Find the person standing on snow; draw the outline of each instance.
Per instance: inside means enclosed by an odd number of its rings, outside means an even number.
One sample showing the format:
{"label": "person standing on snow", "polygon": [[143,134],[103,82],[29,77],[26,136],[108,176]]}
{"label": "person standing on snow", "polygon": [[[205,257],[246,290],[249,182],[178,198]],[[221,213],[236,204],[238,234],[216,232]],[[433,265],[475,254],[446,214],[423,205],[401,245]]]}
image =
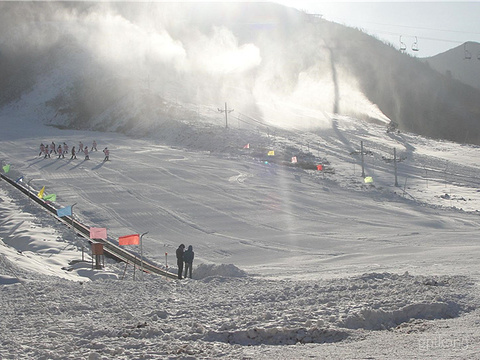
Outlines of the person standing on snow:
{"label": "person standing on snow", "polygon": [[92,146],[91,151],[96,150],[94,151],[98,151],[97,148],[97,143],[95,139],[92,144]]}
{"label": "person standing on snow", "polygon": [[42,143],[41,142],[39,156],[40,156],[44,153],[45,149],[45,145]]}
{"label": "person standing on snow", "polygon": [[79,144],[79,152],[83,152],[84,150],[82,141],[80,141]]}
{"label": "person standing on snow", "polygon": [[45,146],[44,149],[44,154],[45,154],[44,158],[48,158],[46,157],[50,158],[50,154],[48,148],[48,146]]}
{"label": "person standing on snow", "polygon": [[64,156],[61,144],[60,144],[57,149],[58,158],[63,157],[64,157]]}
{"label": "person standing on snow", "polygon": [[56,155],[56,147],[54,142],[52,140],[52,143],[50,145],[50,155],[53,151]]}
{"label": "person standing on snow", "polygon": [[105,149],[103,151],[105,155],[104,161],[109,161],[109,151],[107,147],[105,147]]}
{"label": "person standing on snow", "polygon": [[188,273],[190,278],[192,278],[192,268],[194,256],[193,247],[192,245],[189,245],[188,249],[185,251],[183,257],[185,265],[185,271],[184,278],[187,278],[187,271]]}
{"label": "person standing on snow", "polygon": [[77,159],[75,150],[75,146],[73,146],[71,152],[71,158],[69,159]]}
{"label": "person standing on snow", "polygon": [[[63,154],[68,154],[68,146],[64,141],[63,146]],[[65,155],[61,156],[64,157],[64,156]]]}
{"label": "person standing on snow", "polygon": [[184,252],[185,246],[186,245],[182,244],[177,248],[176,252],[178,271],[178,279],[182,279],[183,266],[184,260]]}
{"label": "person standing on snow", "polygon": [[89,146],[85,146],[84,151],[85,156],[85,160],[89,160],[88,147]]}

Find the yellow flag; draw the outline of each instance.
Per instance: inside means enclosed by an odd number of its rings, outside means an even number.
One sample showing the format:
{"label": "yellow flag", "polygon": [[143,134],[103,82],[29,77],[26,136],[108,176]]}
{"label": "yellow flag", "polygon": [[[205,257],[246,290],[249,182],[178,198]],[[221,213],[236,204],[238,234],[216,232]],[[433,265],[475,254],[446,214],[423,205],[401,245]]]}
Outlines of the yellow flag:
{"label": "yellow flag", "polygon": [[45,187],[44,185],[40,191],[39,190],[38,196],[41,200],[42,199],[44,194],[45,188]]}
{"label": "yellow flag", "polygon": [[275,154],[275,152],[273,151],[269,151],[267,155],[270,156],[274,156]]}
{"label": "yellow flag", "polygon": [[370,176],[368,176],[364,178],[364,182],[367,183],[373,183],[373,178]]}

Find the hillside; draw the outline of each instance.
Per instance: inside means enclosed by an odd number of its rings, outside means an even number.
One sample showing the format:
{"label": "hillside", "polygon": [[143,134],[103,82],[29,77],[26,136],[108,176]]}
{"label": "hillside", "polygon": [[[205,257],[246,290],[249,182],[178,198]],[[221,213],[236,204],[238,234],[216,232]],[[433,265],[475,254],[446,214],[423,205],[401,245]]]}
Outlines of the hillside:
{"label": "hillside", "polygon": [[331,127],[331,114],[346,115],[385,124],[392,120],[399,123],[401,130],[461,142],[480,143],[480,92],[433,70],[419,60],[408,56],[357,30],[334,24],[304,13],[278,5],[265,3],[105,3],[71,2],[2,2],[0,6],[0,36],[3,46],[0,55],[0,103],[4,106],[19,99],[37,86],[38,115],[44,123],[81,129],[108,130],[140,135],[154,132],[165,139],[162,129],[169,127],[167,122],[193,118],[191,114],[203,114],[201,120],[216,124],[222,121],[217,110],[227,103],[243,121],[241,126],[255,128],[259,123],[287,128],[322,130]]}
{"label": "hillside", "polygon": [[476,89],[480,89],[480,44],[475,42],[468,42],[457,47],[445,52],[432,57],[426,58],[423,60],[430,66],[446,76],[460,81]]}

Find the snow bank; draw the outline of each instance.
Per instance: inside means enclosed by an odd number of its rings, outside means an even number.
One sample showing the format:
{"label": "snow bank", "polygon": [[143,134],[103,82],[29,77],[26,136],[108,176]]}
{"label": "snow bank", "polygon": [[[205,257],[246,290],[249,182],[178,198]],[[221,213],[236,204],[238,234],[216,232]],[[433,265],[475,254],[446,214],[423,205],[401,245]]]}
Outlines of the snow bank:
{"label": "snow bank", "polygon": [[197,267],[196,267],[193,273],[193,278],[197,280],[215,276],[226,277],[243,277],[247,276],[247,273],[239,268],[232,264],[223,264],[219,265],[211,264],[201,264]]}
{"label": "snow bank", "polygon": [[340,326],[352,329],[381,330],[395,328],[403,323],[418,319],[424,319],[428,320],[453,318],[458,316],[460,308],[455,302],[448,303],[436,302],[424,303],[412,304],[395,311],[385,311],[381,309],[365,309],[355,314],[348,317]]}
{"label": "snow bank", "polygon": [[253,328],[246,330],[242,330],[231,332],[220,332],[210,331],[204,339],[208,341],[214,341],[225,342],[230,344],[249,345],[259,345],[263,344],[270,345],[293,345],[299,343],[331,343],[345,340],[348,336],[347,332],[334,329],[306,328],[285,328],[276,327],[272,328]]}

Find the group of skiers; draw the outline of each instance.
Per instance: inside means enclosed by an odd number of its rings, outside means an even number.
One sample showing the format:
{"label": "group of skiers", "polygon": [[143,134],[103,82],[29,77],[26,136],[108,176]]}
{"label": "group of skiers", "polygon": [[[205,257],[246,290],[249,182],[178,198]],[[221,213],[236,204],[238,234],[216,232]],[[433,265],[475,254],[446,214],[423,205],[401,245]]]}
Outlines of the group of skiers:
{"label": "group of skiers", "polygon": [[185,272],[183,277],[187,279],[187,271],[190,278],[192,278],[192,269],[194,257],[193,247],[191,244],[185,252],[185,246],[186,245],[182,244],[177,248],[176,252],[178,271],[178,279],[182,279],[182,274],[184,265],[185,263]]}
{"label": "group of skiers", "polygon": [[[44,158],[50,158],[52,153],[58,156],[57,158],[65,158],[66,153],[68,157],[69,149],[68,145],[64,142],[56,147],[56,145],[52,140],[51,144],[47,145],[41,143],[39,156],[44,155]],[[83,152],[85,156],[85,160],[90,160],[88,146],[84,146],[84,145],[80,140],[78,147],[78,152],[75,146],[72,147],[70,160],[77,159],[77,155],[79,152]],[[109,161],[109,151],[107,147],[103,151],[105,156],[104,161]],[[90,149],[90,151],[97,151],[97,142],[94,140]]]}

